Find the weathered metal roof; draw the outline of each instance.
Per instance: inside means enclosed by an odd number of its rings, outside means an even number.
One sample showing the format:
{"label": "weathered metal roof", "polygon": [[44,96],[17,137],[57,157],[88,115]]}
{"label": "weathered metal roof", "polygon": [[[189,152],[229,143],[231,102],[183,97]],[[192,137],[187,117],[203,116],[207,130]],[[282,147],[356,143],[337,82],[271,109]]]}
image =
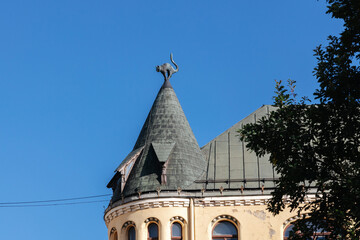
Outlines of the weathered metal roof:
{"label": "weathered metal roof", "polygon": [[271,188],[275,186],[274,180],[275,180],[279,177],[274,170],[272,165],[269,161],[269,156],[257,157],[255,153],[247,149],[244,142],[240,141],[238,130],[242,128],[242,126],[248,123],[253,123],[271,111],[275,109],[275,107],[268,105],[264,105],[251,114],[247,117],[237,123],[201,148],[207,159],[206,174],[195,182],[199,184],[203,184],[207,190],[214,189],[218,189],[222,187],[225,189],[241,189],[241,187],[249,189],[256,188],[262,188],[263,185],[266,188]]}
{"label": "weathered metal roof", "polygon": [[[159,187],[163,190],[176,190],[179,188],[185,189],[201,176],[203,175],[206,169],[206,162],[205,157],[200,149],[192,131],[170,82],[166,81],[161,88],[155,100],[141,131],[134,147],[134,150],[143,148],[142,153],[138,156],[128,177],[122,192],[114,191],[113,201],[120,200],[120,195],[127,196],[143,192],[147,192],[156,191]],[[118,180],[113,179],[110,187],[117,188],[113,185]]]}
{"label": "weathered metal roof", "polygon": [[133,150],[118,167],[115,175],[108,185],[114,192],[112,203],[121,199],[139,194],[167,190],[168,194],[179,189],[191,191],[195,194],[200,191],[204,193],[218,195],[219,190],[234,194],[240,190],[253,190],[261,192],[265,189],[271,189],[275,186],[275,182],[279,177],[274,170],[272,165],[269,161],[269,156],[258,157],[247,149],[244,142],[240,141],[238,130],[248,123],[253,123],[276,108],[266,104],[212,140],[200,149],[173,89],[169,81],[165,81],[156,98],[140,133]]}

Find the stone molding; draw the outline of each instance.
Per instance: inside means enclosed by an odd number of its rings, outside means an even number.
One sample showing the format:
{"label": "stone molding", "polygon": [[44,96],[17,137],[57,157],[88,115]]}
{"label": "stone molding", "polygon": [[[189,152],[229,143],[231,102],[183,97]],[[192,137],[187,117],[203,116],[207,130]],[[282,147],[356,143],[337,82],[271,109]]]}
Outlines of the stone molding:
{"label": "stone molding", "polygon": [[114,233],[115,231],[116,233],[116,229],[117,228],[113,227],[110,232],[110,235]]}
{"label": "stone molding", "polygon": [[159,223],[159,220],[156,218],[154,217],[150,217],[148,218],[144,221],[145,223],[154,222]]}
{"label": "stone molding", "polygon": [[213,225],[217,222],[223,220],[229,220],[235,223],[236,226],[238,223],[238,222],[236,218],[229,215],[221,215],[217,217],[212,220],[211,224]]}
{"label": "stone molding", "polygon": [[[139,200],[126,203],[113,208],[106,212],[104,216],[105,223],[108,225],[110,221],[117,217],[130,212],[134,212],[140,210],[153,208],[174,207],[189,207],[190,203],[190,198],[156,198]],[[263,195],[259,196],[234,196],[214,197],[194,198],[194,207],[211,207],[234,206],[253,206],[266,205],[268,201],[271,197],[271,195]],[[309,195],[306,202],[312,201],[316,198],[312,195]],[[283,224],[285,225],[294,219],[291,218]]]}
{"label": "stone molding", "polygon": [[126,229],[128,226],[132,226],[136,227],[136,224],[132,221],[128,221],[124,223],[122,227],[122,229]]}
{"label": "stone molding", "polygon": [[189,202],[191,201],[187,198],[159,198],[157,199],[152,199],[140,200],[132,202],[127,203],[116,207],[107,212],[104,217],[105,223],[107,224],[113,219],[126,213],[130,212],[134,212],[140,210],[152,208],[173,207],[189,207]]}
{"label": "stone molding", "polygon": [[184,218],[179,216],[175,216],[175,217],[170,218],[170,222],[179,221],[184,224],[185,224],[185,222]]}
{"label": "stone molding", "polygon": [[270,199],[271,195],[266,195],[262,196],[255,196],[233,197],[208,197],[201,199],[194,199],[194,203],[195,207],[208,207],[229,206],[246,206],[263,205],[267,204],[268,199]]}
{"label": "stone molding", "polygon": [[310,216],[307,214],[301,214],[299,217],[298,215],[288,218],[283,224],[284,229],[288,224],[289,224],[305,216],[306,217]]}

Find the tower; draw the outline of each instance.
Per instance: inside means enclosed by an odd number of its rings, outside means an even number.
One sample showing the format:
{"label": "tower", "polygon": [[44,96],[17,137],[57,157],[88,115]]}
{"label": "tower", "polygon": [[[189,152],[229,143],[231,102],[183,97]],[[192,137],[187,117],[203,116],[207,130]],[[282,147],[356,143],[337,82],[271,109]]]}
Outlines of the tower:
{"label": "tower", "polygon": [[266,157],[260,158],[247,150],[244,143],[240,141],[237,131],[246,123],[253,122],[272,111],[274,107],[268,106],[262,107],[221,134],[200,149],[183,111],[169,79],[178,70],[167,70],[171,67],[168,63],[157,67],[164,76],[164,82],[157,95],[138,137],[134,147],[116,170],[115,174],[107,186],[113,190],[113,195],[110,203],[105,212],[104,219],[108,229],[109,240],[134,240],[157,239],[164,240],[181,239],[185,240],[234,239],[250,239],[254,240],[275,239],[283,239],[284,230],[294,218],[294,214],[286,211],[275,217],[266,211],[266,203],[278,177],[273,168]]}

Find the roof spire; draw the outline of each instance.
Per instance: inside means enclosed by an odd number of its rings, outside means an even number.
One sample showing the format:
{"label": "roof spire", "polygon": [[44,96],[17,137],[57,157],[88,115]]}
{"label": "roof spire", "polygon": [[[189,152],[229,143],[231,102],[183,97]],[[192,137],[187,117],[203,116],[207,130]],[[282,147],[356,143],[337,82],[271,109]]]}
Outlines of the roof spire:
{"label": "roof spire", "polygon": [[163,190],[176,191],[179,186],[182,189],[190,189],[195,180],[200,179],[206,168],[206,160],[200,149],[176,95],[168,80],[166,78],[164,84],[161,88],[155,100],[132,151],[129,155],[134,157],[127,157],[124,161],[121,166],[125,166],[130,161],[134,161],[133,166],[124,181],[122,190],[116,191],[118,184],[115,180],[108,186],[115,188],[113,199],[114,202],[120,199],[122,193],[125,197],[135,194],[139,191],[143,192],[156,192],[159,187]]}
{"label": "roof spire", "polygon": [[182,189],[191,189],[194,182],[202,176],[206,169],[206,160],[199,147],[197,142],[169,80],[173,73],[178,71],[178,65],[174,62],[171,53],[170,57],[171,61],[175,66],[176,70],[168,63],[155,67],[157,71],[162,73],[164,77],[164,83],[159,92],[151,108],[147,118],[141,130],[132,152],[128,156],[120,165],[114,177],[107,186],[114,189],[112,201],[115,202],[121,199],[121,196],[128,196],[135,195],[139,192],[157,192],[161,185],[161,190],[177,191],[178,187]]}

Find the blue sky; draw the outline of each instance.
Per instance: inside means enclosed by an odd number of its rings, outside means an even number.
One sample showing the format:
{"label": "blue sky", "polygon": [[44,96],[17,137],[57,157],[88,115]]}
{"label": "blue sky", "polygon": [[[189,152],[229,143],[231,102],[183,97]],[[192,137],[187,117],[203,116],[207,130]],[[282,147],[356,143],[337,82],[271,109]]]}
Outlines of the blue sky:
{"label": "blue sky", "polygon": [[[171,81],[200,146],[206,143],[264,104],[271,104],[274,88],[274,80],[291,78],[297,81],[297,92],[301,95],[312,96],[317,84],[312,72],[316,62],[312,52],[316,45],[326,44],[327,35],[340,33],[342,23],[325,14],[325,1],[262,0],[246,1],[123,1],[119,0],[95,1],[12,0],[0,2],[0,202],[27,201],[77,197],[112,193],[105,187],[117,166],[132,148],[163,80],[161,74],[155,71],[155,66],[169,61],[171,51],[181,70],[172,76]],[[0,239],[56,240],[65,239],[107,239],[107,231],[102,218],[107,202],[65,206],[18,208],[0,208]]]}

